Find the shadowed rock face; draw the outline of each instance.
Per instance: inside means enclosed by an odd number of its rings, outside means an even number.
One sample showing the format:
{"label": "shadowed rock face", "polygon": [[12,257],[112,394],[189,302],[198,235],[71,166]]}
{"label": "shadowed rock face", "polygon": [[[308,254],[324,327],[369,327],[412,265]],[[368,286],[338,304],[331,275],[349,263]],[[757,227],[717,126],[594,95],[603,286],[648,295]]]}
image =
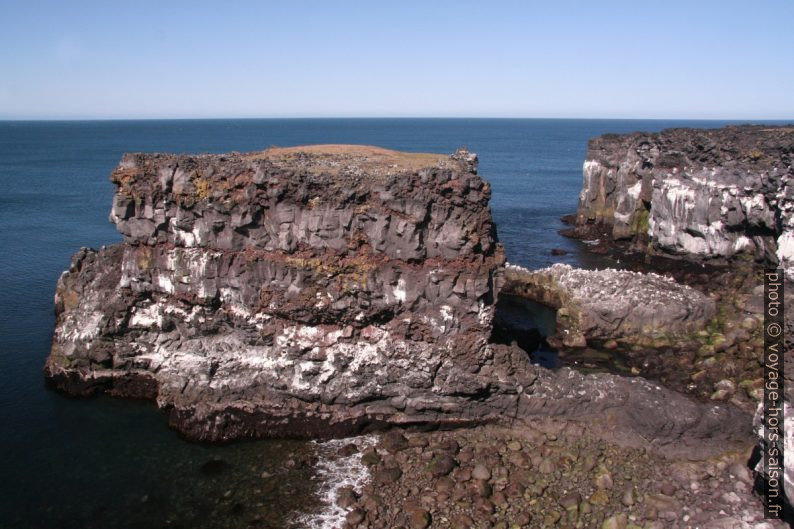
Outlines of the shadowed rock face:
{"label": "shadowed rock face", "polygon": [[[502,280],[504,259],[488,207],[489,187],[476,173],[476,156],[464,151],[448,156],[399,153],[371,147],[315,146],[242,154],[193,156],[126,154],[111,177],[117,188],[111,215],[125,242],[98,250],[80,249],[56,286],[56,329],[44,373],[52,385],[73,395],[99,393],[154,399],[168,412],[170,423],[189,438],[218,441],[247,436],[334,436],[390,424],[467,424],[472,422],[530,420],[544,415],[610,423],[606,434],[637,445],[654,438],[671,450],[699,446],[692,454],[702,455],[745,443],[750,437],[749,419],[733,408],[700,404],[643,380],[604,375],[581,376],[568,370],[553,372],[531,365],[527,354],[517,347],[489,343],[496,295]],[[661,405],[666,411],[647,419]]]}
{"label": "shadowed rock face", "polygon": [[642,248],[649,246],[662,251],[695,259],[728,258],[744,254],[769,263],[779,263],[794,276],[794,191],[789,183],[794,176],[794,127],[741,126],[718,129],[670,129],[657,134],[639,133],[601,136],[590,141],[583,170],[584,178],[576,222],[580,232],[589,226],[600,225],[616,240],[627,240]]}

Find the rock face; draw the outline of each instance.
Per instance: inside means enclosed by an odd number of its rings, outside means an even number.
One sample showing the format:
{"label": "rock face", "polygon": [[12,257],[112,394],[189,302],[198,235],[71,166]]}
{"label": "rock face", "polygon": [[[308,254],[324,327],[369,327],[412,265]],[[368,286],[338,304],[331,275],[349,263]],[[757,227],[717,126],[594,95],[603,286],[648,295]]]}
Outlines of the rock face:
{"label": "rock face", "polygon": [[[101,390],[121,395],[153,397],[170,412],[172,423],[191,437],[203,439],[349,429],[363,421],[420,421],[460,408],[460,402],[489,391],[474,372],[486,359],[497,272],[503,260],[488,206],[490,188],[476,173],[476,157],[463,151],[451,156],[408,154],[368,147],[318,146],[243,154],[190,156],[126,154],[110,178],[117,186],[110,217],[124,237],[124,244],[79,252],[59,281],[56,294],[57,324],[46,375],[55,385],[71,393],[86,394]],[[489,413],[473,405],[471,417]]]}
{"label": "rock face", "polygon": [[577,269],[565,264],[556,264],[548,268],[534,271],[511,265],[507,265],[503,292],[521,296],[558,309],[557,337],[568,347],[583,346],[590,340],[603,341],[643,336],[684,334],[702,329],[715,313],[715,302],[695,289],[680,284],[669,278],[652,273],[642,273],[610,269],[600,270]]}
{"label": "rock face", "polygon": [[217,441],[248,436],[335,436],[392,424],[459,424],[525,421],[551,416],[604,425],[604,435],[638,446],[652,440],[659,450],[704,455],[753,442],[749,418],[732,407],[700,403],[644,380],[604,374],[585,376],[569,370],[549,371],[531,364],[527,353],[515,346],[490,343],[496,296],[502,281],[504,260],[488,206],[489,187],[476,173],[476,156],[464,151],[448,156],[400,153],[371,147],[313,146],[243,154],[191,156],[126,154],[110,178],[117,186],[111,216],[125,242],[99,250],[81,249],[56,288],[56,329],[44,375],[53,386],[76,396],[104,392],[114,395],[155,399],[174,427],[190,438]]}
{"label": "rock face", "polygon": [[584,178],[576,220],[577,230],[585,237],[589,228],[600,227],[612,239],[629,241],[638,247],[700,259],[726,259],[745,254],[766,263],[778,263],[794,278],[794,189],[791,183],[794,173],[794,127],[740,126],[720,129],[670,129],[657,134],[641,133],[601,136],[590,141],[583,169]]}
{"label": "rock face", "polygon": [[530,418],[551,418],[572,420],[589,426],[590,431],[596,432],[603,438],[624,446],[643,447],[673,457],[706,458],[730,449],[747,448],[748,433],[751,429],[751,417],[732,406],[703,403],[640,377],[628,377],[606,373],[586,374],[566,367],[553,371],[539,368],[536,380],[521,394],[515,414],[525,423]]}

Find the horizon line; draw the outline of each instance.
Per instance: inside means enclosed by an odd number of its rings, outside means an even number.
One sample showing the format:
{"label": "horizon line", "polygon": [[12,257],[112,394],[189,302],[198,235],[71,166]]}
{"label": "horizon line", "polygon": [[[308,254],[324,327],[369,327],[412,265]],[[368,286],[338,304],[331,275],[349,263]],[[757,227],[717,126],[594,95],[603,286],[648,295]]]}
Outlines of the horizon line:
{"label": "horizon line", "polygon": [[556,120],[579,121],[714,121],[757,122],[762,121],[789,122],[794,123],[794,117],[789,118],[755,117],[711,117],[707,118],[699,117],[567,117],[521,116],[393,116],[386,115],[380,116],[340,116],[308,116],[226,117],[221,116],[207,117],[29,117],[9,118],[0,116],[0,122],[92,122],[115,121],[212,121],[235,120],[325,120],[347,119],[352,120],[377,120],[381,119],[410,120],[442,120]]}

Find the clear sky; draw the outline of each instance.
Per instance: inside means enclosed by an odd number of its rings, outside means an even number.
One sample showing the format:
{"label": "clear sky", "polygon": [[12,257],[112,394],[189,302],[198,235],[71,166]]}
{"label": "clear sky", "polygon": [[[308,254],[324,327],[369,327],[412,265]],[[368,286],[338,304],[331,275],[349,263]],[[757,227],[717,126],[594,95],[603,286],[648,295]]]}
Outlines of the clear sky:
{"label": "clear sky", "polygon": [[794,1],[701,0],[549,1],[363,1],[159,1],[1,0],[0,5],[0,119],[67,118],[429,116],[794,119]]}

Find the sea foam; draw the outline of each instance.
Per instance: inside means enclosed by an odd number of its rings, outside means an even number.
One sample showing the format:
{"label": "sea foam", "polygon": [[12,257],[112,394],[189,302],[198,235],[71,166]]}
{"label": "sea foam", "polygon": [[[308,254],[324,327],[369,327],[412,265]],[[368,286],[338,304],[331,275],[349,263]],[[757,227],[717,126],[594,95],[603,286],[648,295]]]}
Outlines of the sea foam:
{"label": "sea foam", "polygon": [[[357,493],[361,493],[362,488],[370,479],[369,469],[361,461],[362,453],[376,442],[376,438],[373,434],[354,438],[339,439],[322,442],[316,442],[319,454],[316,478],[321,484],[316,494],[320,498],[322,506],[319,512],[307,514],[300,517],[298,521],[299,525],[308,529],[340,529],[344,524],[346,516],[351,509],[340,507],[337,503],[339,489],[346,487],[352,487]],[[358,448],[357,452],[349,456],[340,456],[339,452],[342,447],[354,443]]]}

